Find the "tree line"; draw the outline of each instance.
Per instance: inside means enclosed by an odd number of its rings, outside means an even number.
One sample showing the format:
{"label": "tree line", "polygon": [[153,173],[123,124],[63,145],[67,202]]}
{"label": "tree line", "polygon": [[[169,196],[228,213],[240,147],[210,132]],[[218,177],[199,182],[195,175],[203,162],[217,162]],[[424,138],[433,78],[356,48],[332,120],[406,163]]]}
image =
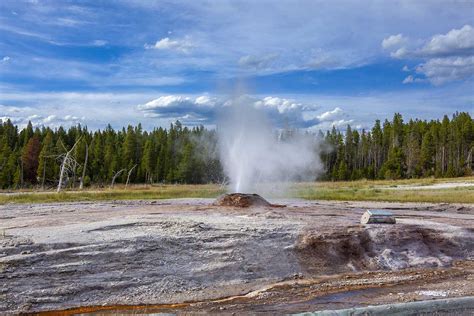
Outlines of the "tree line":
{"label": "tree line", "polygon": [[382,123],[377,119],[371,130],[357,131],[348,126],[344,134],[334,128],[324,136],[325,141],[332,149],[323,154],[323,159],[325,166],[324,178],[330,180],[354,180],[363,178],[372,179],[394,179],[428,177],[454,177],[471,175],[474,167],[473,153],[474,143],[474,121],[468,113],[464,112],[454,114],[450,120],[448,116],[444,116],[442,120],[433,120],[429,121],[416,119],[404,123],[402,115],[396,113],[391,121],[387,120]]}
{"label": "tree line", "polygon": [[110,125],[104,130],[90,131],[81,125],[73,126],[67,130],[62,127],[54,130],[48,127],[33,127],[30,122],[22,131],[8,120],[0,123],[0,189],[36,186],[46,188],[56,187],[59,182],[64,189],[91,185],[106,186],[118,183],[201,183],[221,182],[224,178],[222,168],[218,158],[216,132],[202,127],[186,128],[178,121],[167,129],[159,127],[149,132],[142,129],[141,125],[132,126],[116,131]]}
{"label": "tree line", "polygon": [[[217,130],[201,127],[185,127],[178,121],[167,128],[156,128],[151,131],[142,130],[141,125],[114,130],[110,125],[103,130],[91,131],[79,125],[66,128],[33,127],[31,122],[21,130],[9,120],[0,121],[0,189],[30,187],[53,188],[80,188],[91,185],[112,186],[116,183],[193,183],[224,183],[226,179],[218,154]],[[377,120],[371,130],[355,130],[349,124],[343,132],[334,127],[331,131],[315,133],[321,145],[320,156],[325,168],[319,179],[330,180],[386,179],[414,178],[431,176],[440,177],[451,177],[471,175],[474,167],[473,153],[474,143],[474,122],[469,113],[454,113],[451,119],[446,116],[441,120],[411,120],[406,123],[398,112],[391,121],[387,120],[382,123]]]}

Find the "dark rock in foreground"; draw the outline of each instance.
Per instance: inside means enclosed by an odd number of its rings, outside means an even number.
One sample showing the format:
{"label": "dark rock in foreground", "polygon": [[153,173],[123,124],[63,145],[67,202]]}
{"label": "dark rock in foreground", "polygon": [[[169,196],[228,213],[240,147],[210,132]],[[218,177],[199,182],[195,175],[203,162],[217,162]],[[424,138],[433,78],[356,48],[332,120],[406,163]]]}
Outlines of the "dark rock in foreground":
{"label": "dark rock in foreground", "polygon": [[257,194],[232,193],[226,194],[219,197],[213,204],[217,206],[225,206],[240,207],[245,208],[253,206],[260,207],[273,207],[277,206],[270,203],[264,199],[264,198]]}

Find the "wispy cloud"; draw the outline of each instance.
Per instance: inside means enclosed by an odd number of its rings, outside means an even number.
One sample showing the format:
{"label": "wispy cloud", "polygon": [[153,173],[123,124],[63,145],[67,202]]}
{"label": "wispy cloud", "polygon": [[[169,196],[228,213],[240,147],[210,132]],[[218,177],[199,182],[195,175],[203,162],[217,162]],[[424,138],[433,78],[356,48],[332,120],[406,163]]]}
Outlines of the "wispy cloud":
{"label": "wispy cloud", "polygon": [[241,57],[238,62],[240,66],[241,66],[254,69],[265,69],[271,66],[272,63],[278,58],[278,54],[268,54],[261,56],[246,55]]}
{"label": "wispy cloud", "polygon": [[153,45],[145,44],[145,48],[148,49],[166,50],[177,51],[183,53],[189,53],[192,49],[196,47],[196,46],[191,40],[188,36],[182,39],[171,39],[168,37],[166,37],[159,40]]}

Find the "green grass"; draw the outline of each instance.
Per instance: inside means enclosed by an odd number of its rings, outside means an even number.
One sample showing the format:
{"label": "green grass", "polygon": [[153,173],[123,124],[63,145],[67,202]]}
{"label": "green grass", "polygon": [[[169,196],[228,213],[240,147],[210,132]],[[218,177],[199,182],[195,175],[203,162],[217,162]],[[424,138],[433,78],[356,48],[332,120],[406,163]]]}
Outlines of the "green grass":
{"label": "green grass", "polygon": [[[429,189],[419,190],[394,188],[401,185],[418,185],[422,186],[446,182],[474,182],[474,177],[463,177],[465,178],[437,179],[432,178],[424,179],[398,180],[366,180],[339,182],[294,183],[287,197],[296,197],[311,200],[367,201],[419,202],[456,203],[474,203],[474,187],[464,187],[445,189]],[[51,191],[42,192],[28,191],[19,191],[12,194],[0,194],[0,204],[13,203],[37,203],[87,201],[126,200],[164,199],[179,198],[214,198],[226,191],[221,186],[209,184],[211,185],[163,185],[145,186],[141,185],[131,186],[127,188],[118,186],[113,189],[102,189],[94,188],[82,191],[66,191],[58,193]]]}

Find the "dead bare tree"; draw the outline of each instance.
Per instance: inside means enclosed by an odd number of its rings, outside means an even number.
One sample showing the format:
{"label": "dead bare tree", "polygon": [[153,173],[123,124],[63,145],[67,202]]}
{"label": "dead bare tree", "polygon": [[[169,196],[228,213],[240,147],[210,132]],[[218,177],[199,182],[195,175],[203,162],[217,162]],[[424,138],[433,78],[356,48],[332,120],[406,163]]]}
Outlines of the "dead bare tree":
{"label": "dead bare tree", "polygon": [[229,183],[228,179],[224,178],[219,184],[220,189],[225,189],[229,184]]}
{"label": "dead bare tree", "polygon": [[[63,181],[64,181],[64,176],[66,171],[74,171],[77,165],[77,162],[71,157],[71,153],[80,140],[82,138],[79,138],[75,143],[70,150],[66,152],[67,153],[62,155],[59,157],[63,156],[63,157],[60,169],[60,175],[57,190],[58,194],[61,190]],[[65,149],[64,145],[63,146]]]}
{"label": "dead bare tree", "polygon": [[82,176],[81,176],[79,189],[81,190],[83,189],[85,174],[86,174],[86,170],[88,161],[88,146],[87,142],[85,143],[86,147],[85,160],[83,168]]}
{"label": "dead bare tree", "polygon": [[111,184],[111,186],[109,187],[113,188],[114,186],[115,181],[118,176],[127,169],[122,169],[120,170],[116,173],[115,174],[112,179]]}
{"label": "dead bare tree", "polygon": [[129,183],[130,177],[130,176],[132,172],[137,166],[137,164],[135,164],[129,171],[127,177],[127,179],[125,187],[127,187]]}

